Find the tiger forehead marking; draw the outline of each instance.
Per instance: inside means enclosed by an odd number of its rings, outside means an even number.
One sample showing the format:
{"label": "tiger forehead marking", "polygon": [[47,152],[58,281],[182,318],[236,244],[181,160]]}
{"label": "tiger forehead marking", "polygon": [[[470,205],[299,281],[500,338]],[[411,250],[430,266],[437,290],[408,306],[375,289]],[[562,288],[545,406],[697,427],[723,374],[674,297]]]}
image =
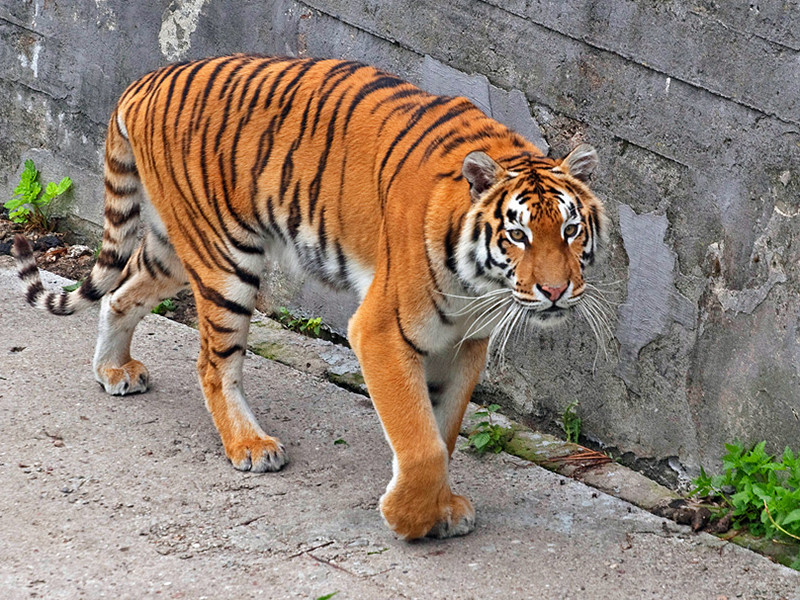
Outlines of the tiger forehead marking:
{"label": "tiger forehead marking", "polygon": [[[13,247],[29,303],[56,314],[71,314],[103,299],[93,373],[109,394],[144,392],[150,383],[147,368],[130,356],[132,332],[151,307],[190,284],[197,304],[200,351],[197,368],[206,402],[229,460],[237,469],[258,472],[279,470],[287,461],[286,447],[260,427],[244,397],[242,376],[249,324],[267,257],[296,266],[334,286],[356,291],[362,302],[349,323],[348,336],[394,454],[393,477],[379,504],[386,523],[403,538],[464,535],[474,527],[474,509],[468,499],[451,492],[446,469],[458,437],[460,423],[490,346],[501,347],[527,323],[549,324],[576,305],[594,330],[602,324],[595,305],[584,301],[583,268],[592,260],[604,228],[603,206],[585,184],[598,159],[590,146],[579,146],[561,161],[548,158],[524,138],[484,114],[467,99],[433,95],[376,68],[350,61],[235,55],[174,64],[144,75],[125,90],[109,119],[105,152],[105,218],[102,248],[90,275],[73,293],[47,291],[41,282],[30,245],[20,236]],[[142,240],[137,237],[141,218],[147,221]]]}

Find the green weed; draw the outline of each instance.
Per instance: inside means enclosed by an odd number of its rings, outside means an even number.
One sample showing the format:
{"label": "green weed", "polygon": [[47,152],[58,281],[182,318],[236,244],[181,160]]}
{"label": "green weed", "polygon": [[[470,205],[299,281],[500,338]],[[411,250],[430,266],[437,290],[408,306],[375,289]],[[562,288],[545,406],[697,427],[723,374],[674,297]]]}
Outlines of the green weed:
{"label": "green weed", "polygon": [[83,279],[72,284],[67,284],[69,285],[62,286],[62,289],[67,292],[71,292],[79,288],[83,282]]}
{"label": "green weed", "polygon": [[287,329],[303,333],[312,337],[319,337],[321,332],[322,322],[321,317],[307,319],[293,316],[286,307],[280,307],[277,317],[278,321]]}
{"label": "green weed", "polygon": [[[693,481],[695,487],[689,494],[704,497],[720,497],[724,507],[732,513],[735,527],[747,527],[752,534],[787,539],[800,540],[800,453],[796,454],[787,446],[779,460],[765,451],[766,442],[762,441],[747,451],[742,444],[725,444],[727,453],[723,458],[723,475],[709,476],[702,467],[700,476]],[[800,553],[791,567],[800,570]]]}
{"label": "green weed", "polygon": [[160,315],[164,315],[168,312],[173,312],[177,309],[177,305],[173,299],[169,298],[161,302],[151,310],[152,313]]}
{"label": "green weed", "polygon": [[474,417],[485,419],[478,423],[468,437],[468,447],[472,447],[480,454],[487,452],[499,453],[504,449],[510,433],[509,430],[495,423],[492,423],[492,415],[499,410],[500,406],[496,404],[492,404],[475,412]]}
{"label": "green weed", "polygon": [[580,436],[582,425],[582,419],[577,415],[576,408],[579,404],[579,400],[575,400],[567,406],[562,414],[561,423],[568,442],[577,443]]}
{"label": "green weed", "polygon": [[50,182],[45,186],[43,194],[42,185],[38,182],[39,174],[32,160],[28,159],[24,164],[24,168],[19,183],[14,190],[15,196],[3,205],[9,212],[9,220],[21,224],[28,223],[43,229],[49,229],[48,216],[48,208],[53,199],[65,193],[72,185],[72,180],[68,177],[64,177],[58,184]]}

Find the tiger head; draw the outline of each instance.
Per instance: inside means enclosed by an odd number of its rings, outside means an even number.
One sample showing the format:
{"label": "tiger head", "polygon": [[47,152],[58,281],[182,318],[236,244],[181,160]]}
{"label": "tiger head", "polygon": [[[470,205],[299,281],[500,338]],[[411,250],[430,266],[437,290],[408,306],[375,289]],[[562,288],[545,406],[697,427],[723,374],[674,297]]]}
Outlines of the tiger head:
{"label": "tiger head", "polygon": [[594,196],[585,183],[597,163],[597,152],[590,146],[582,144],[561,161],[538,157],[527,157],[502,166],[484,152],[470,152],[463,161],[462,174],[469,183],[472,204],[466,216],[457,251],[456,265],[459,278],[478,295],[502,294],[518,312],[539,325],[554,324],[566,315],[568,310],[580,302],[586,289],[583,269],[593,262],[599,239],[603,236],[606,220],[602,203]]}

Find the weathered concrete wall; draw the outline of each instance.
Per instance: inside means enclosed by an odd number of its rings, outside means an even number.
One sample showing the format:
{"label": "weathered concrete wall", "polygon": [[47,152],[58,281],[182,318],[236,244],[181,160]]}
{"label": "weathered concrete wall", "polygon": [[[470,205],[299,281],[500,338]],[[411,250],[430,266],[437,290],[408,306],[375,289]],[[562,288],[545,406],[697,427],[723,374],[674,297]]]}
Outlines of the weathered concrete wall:
{"label": "weathered concrete wall", "polygon": [[[663,0],[566,1],[512,0],[421,0],[334,0],[278,1],[182,0],[140,3],[121,0],[1,0],[0,15],[0,189],[10,190],[23,158],[35,155],[47,178],[70,174],[76,181],[73,209],[82,218],[97,223],[100,211],[102,139],[113,102],[131,79],[169,60],[238,51],[344,57],[372,62],[438,92],[467,94],[487,110],[561,156],[580,140],[597,146],[602,162],[592,185],[606,201],[615,226],[604,263],[593,280],[622,283],[608,287],[608,299],[619,304],[610,355],[604,359],[587,324],[576,319],[564,330],[539,334],[516,346],[506,364],[490,368],[483,389],[531,420],[551,425],[569,401],[580,397],[585,435],[653,465],[694,468],[717,461],[724,441],[768,439],[776,450],[800,440],[800,95],[800,2],[772,0],[755,3]],[[301,306],[341,327],[355,303],[273,272],[268,275],[277,302]]]}

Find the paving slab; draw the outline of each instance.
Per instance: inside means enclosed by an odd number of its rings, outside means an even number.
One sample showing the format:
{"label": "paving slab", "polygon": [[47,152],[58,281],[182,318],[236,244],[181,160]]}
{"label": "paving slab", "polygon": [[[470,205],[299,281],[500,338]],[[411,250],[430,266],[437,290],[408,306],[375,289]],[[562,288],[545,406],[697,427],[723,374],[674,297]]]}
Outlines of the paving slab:
{"label": "paving slab", "polygon": [[[454,489],[471,497],[477,508],[477,530],[463,538],[406,543],[395,538],[381,521],[376,502],[391,476],[391,456],[370,401],[333,384],[253,354],[245,362],[245,389],[261,425],[287,443],[291,463],[278,474],[243,474],[228,465],[202,398],[194,367],[199,344],[196,330],[151,314],[141,325],[134,340],[134,355],[149,366],[154,387],[144,395],[108,397],[92,377],[91,366],[97,310],[61,319],[26,307],[6,261],[0,263],[0,381],[0,588],[3,598],[316,598],[337,592],[334,598],[407,598],[704,599],[735,598],[800,600],[800,574],[747,550],[675,524],[583,484],[505,454],[480,456],[457,450],[450,470]],[[47,275],[48,285],[58,285],[58,277]]]}

